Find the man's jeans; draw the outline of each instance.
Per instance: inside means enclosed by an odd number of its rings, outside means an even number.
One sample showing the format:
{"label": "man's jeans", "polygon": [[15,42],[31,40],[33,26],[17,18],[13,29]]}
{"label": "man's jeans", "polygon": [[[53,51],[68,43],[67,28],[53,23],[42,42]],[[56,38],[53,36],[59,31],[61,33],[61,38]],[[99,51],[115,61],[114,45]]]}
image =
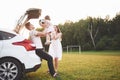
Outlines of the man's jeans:
{"label": "man's jeans", "polygon": [[49,70],[51,75],[53,76],[55,72],[53,64],[53,60],[52,56],[51,56],[44,51],[42,50],[44,49],[36,49],[35,51],[37,55],[41,58],[46,60],[48,65]]}

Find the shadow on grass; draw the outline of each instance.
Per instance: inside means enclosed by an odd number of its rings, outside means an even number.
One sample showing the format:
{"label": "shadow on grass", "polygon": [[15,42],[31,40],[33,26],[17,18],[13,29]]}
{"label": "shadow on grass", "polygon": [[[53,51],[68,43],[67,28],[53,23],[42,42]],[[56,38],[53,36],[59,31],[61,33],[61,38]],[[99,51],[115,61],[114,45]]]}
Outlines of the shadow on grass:
{"label": "shadow on grass", "polygon": [[33,77],[26,75],[21,79],[24,80],[64,80],[60,78],[62,77],[58,75],[58,76],[54,78],[50,76],[43,76],[43,78],[35,77]]}
{"label": "shadow on grass", "polygon": [[43,80],[38,77],[30,77],[26,75],[25,75],[22,80]]}
{"label": "shadow on grass", "polygon": [[53,78],[50,76],[45,76],[47,77],[43,76],[43,78],[36,77],[32,77],[27,75],[24,76],[22,80],[78,80],[80,79],[76,79],[74,75],[66,74],[68,73],[63,73],[59,72],[59,75],[57,77]]}

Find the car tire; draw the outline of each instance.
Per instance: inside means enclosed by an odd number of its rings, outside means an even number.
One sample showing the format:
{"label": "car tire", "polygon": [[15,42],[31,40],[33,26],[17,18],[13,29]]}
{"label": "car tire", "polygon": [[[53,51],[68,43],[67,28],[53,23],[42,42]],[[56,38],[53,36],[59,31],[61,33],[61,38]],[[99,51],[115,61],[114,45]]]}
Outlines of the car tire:
{"label": "car tire", "polygon": [[19,61],[13,58],[5,58],[1,60],[0,61],[0,80],[21,80],[22,76],[22,67]]}

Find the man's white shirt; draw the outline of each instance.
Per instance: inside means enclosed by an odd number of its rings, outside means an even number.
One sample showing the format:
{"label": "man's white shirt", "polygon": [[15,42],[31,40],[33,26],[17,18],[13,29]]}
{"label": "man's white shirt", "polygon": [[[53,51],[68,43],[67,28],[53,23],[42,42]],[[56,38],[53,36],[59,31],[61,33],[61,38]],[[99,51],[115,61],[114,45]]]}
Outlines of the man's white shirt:
{"label": "man's white shirt", "polygon": [[36,36],[38,32],[39,31],[33,30],[32,30],[29,32],[30,36],[31,40],[32,40],[36,47],[36,49],[40,49],[43,48],[42,41],[41,42],[41,37],[40,36]]}

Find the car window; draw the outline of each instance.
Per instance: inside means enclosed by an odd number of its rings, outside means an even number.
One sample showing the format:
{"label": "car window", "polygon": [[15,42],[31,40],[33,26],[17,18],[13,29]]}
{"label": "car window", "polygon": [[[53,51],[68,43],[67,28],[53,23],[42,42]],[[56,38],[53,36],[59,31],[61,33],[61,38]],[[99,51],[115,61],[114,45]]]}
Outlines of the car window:
{"label": "car window", "polygon": [[10,33],[2,31],[0,31],[0,40],[5,40],[10,39],[16,36],[15,34]]}
{"label": "car window", "polygon": [[2,40],[3,39],[1,33],[0,34],[0,40]]}

